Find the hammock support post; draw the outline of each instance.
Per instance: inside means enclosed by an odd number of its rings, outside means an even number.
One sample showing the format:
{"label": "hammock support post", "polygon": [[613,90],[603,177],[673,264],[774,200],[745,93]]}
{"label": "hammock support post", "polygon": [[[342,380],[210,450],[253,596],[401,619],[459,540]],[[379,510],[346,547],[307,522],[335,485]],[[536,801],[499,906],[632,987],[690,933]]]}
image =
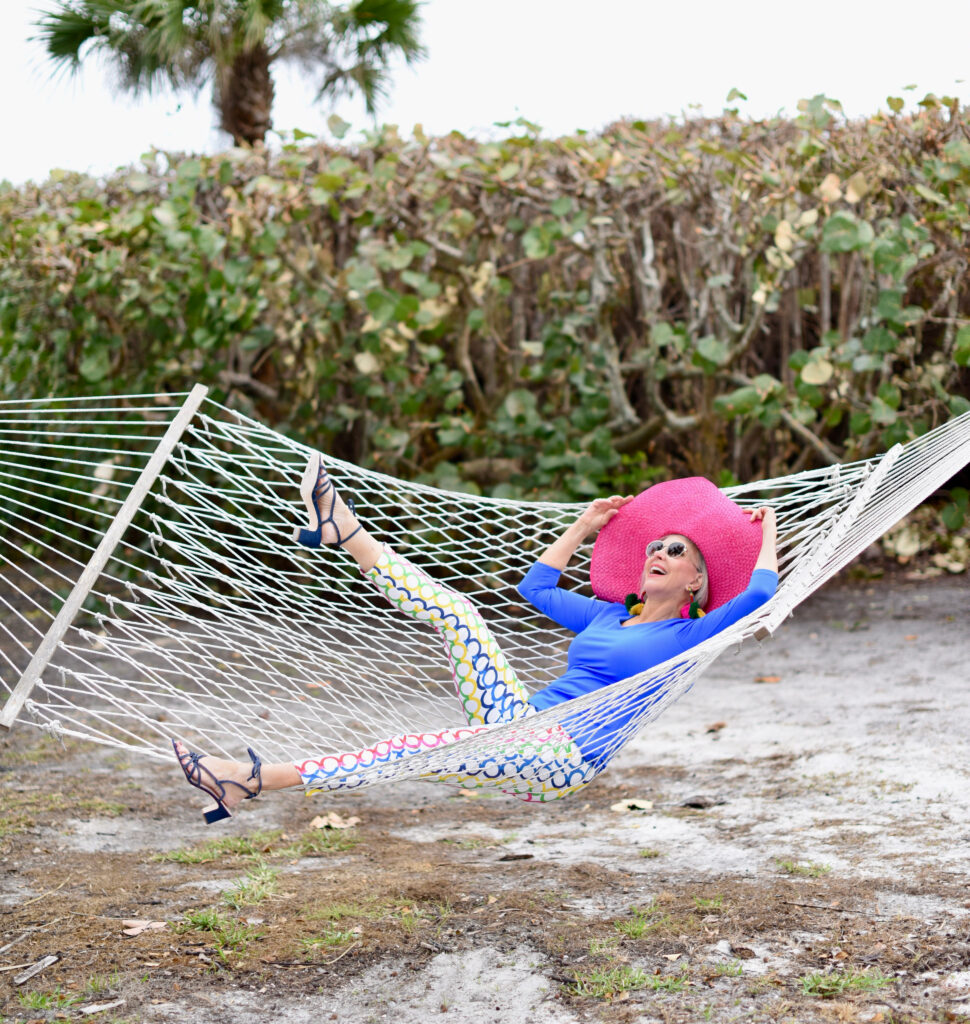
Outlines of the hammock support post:
{"label": "hammock support post", "polygon": [[0,727],[9,731],[91,590],[184,432],[209,392],[207,387],[196,384],[171,423],[132,488],[118,513],[103,537],[38,647],[26,669],[0,712]]}

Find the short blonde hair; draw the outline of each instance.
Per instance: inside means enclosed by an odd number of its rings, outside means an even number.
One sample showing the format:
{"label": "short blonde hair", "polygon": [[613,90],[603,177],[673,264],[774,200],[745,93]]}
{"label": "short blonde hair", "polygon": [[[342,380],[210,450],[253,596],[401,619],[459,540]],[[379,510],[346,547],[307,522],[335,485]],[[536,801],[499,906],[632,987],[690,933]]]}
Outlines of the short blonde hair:
{"label": "short blonde hair", "polygon": [[709,598],[709,576],[705,560],[703,554],[698,546],[693,541],[689,541],[697,558],[696,567],[703,577],[700,589],[696,592],[695,599],[699,607],[704,608]]}

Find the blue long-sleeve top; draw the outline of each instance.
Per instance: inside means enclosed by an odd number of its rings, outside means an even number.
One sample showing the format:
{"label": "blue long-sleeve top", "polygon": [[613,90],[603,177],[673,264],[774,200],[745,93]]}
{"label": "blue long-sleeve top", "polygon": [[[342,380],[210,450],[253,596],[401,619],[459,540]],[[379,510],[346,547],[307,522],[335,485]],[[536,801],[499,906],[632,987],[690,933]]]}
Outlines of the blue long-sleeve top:
{"label": "blue long-sleeve top", "polygon": [[[551,684],[530,697],[530,703],[538,709],[548,708],[645,671],[696,646],[761,606],[774,594],[778,581],[777,572],[756,568],[746,589],[736,597],[698,619],[677,618],[625,626],[621,624],[631,617],[624,605],[586,597],[558,587],[560,571],[542,562],[535,562],[517,588],[520,595],[561,626],[578,634],[569,645],[566,672]],[[614,745],[608,741],[638,712],[635,708],[614,717],[603,727],[591,733],[588,724],[583,731],[586,736],[572,736],[590,760],[597,761],[609,756]],[[656,687],[646,697],[656,693]]]}

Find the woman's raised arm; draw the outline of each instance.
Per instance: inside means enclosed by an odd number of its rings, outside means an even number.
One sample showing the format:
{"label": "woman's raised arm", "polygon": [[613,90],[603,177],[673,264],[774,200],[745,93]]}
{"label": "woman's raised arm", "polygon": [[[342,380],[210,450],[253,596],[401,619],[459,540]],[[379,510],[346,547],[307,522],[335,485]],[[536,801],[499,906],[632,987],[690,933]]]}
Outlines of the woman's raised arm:
{"label": "woman's raised arm", "polygon": [[767,569],[778,573],[777,549],[777,528],[776,517],[774,509],[768,506],[763,506],[756,509],[746,509],[746,513],[751,516],[752,522],[762,521],[762,544],[756,564],[754,569]]}
{"label": "woman's raised arm", "polygon": [[633,500],[632,496],[615,496],[594,500],[572,524],[539,556],[538,561],[561,571],[565,570],[572,556],[589,535],[598,533],[603,526],[612,519],[623,506]]}

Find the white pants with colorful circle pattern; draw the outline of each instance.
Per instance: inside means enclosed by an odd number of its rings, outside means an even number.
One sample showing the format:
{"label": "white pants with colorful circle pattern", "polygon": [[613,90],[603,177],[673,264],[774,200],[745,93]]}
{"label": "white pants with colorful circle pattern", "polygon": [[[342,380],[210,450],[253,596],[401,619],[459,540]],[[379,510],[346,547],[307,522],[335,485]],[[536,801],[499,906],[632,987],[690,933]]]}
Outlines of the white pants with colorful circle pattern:
{"label": "white pants with colorful circle pattern", "polygon": [[[430,623],[443,639],[468,727],[431,733],[399,735],[363,750],[295,761],[307,792],[353,788],[373,779],[363,777],[360,770],[378,764],[390,764],[409,755],[446,746],[461,739],[488,731],[495,724],[521,719],[537,712],[476,608],[466,597],[448,590],[386,546],[376,565],[365,575],[396,608],[414,618]],[[473,751],[456,773],[423,773],[421,777],[467,787],[494,785],[526,801],[543,801],[565,796],[585,786],[600,769],[585,760],[582,752],[565,730],[555,725],[535,731],[527,740],[484,754]]]}

